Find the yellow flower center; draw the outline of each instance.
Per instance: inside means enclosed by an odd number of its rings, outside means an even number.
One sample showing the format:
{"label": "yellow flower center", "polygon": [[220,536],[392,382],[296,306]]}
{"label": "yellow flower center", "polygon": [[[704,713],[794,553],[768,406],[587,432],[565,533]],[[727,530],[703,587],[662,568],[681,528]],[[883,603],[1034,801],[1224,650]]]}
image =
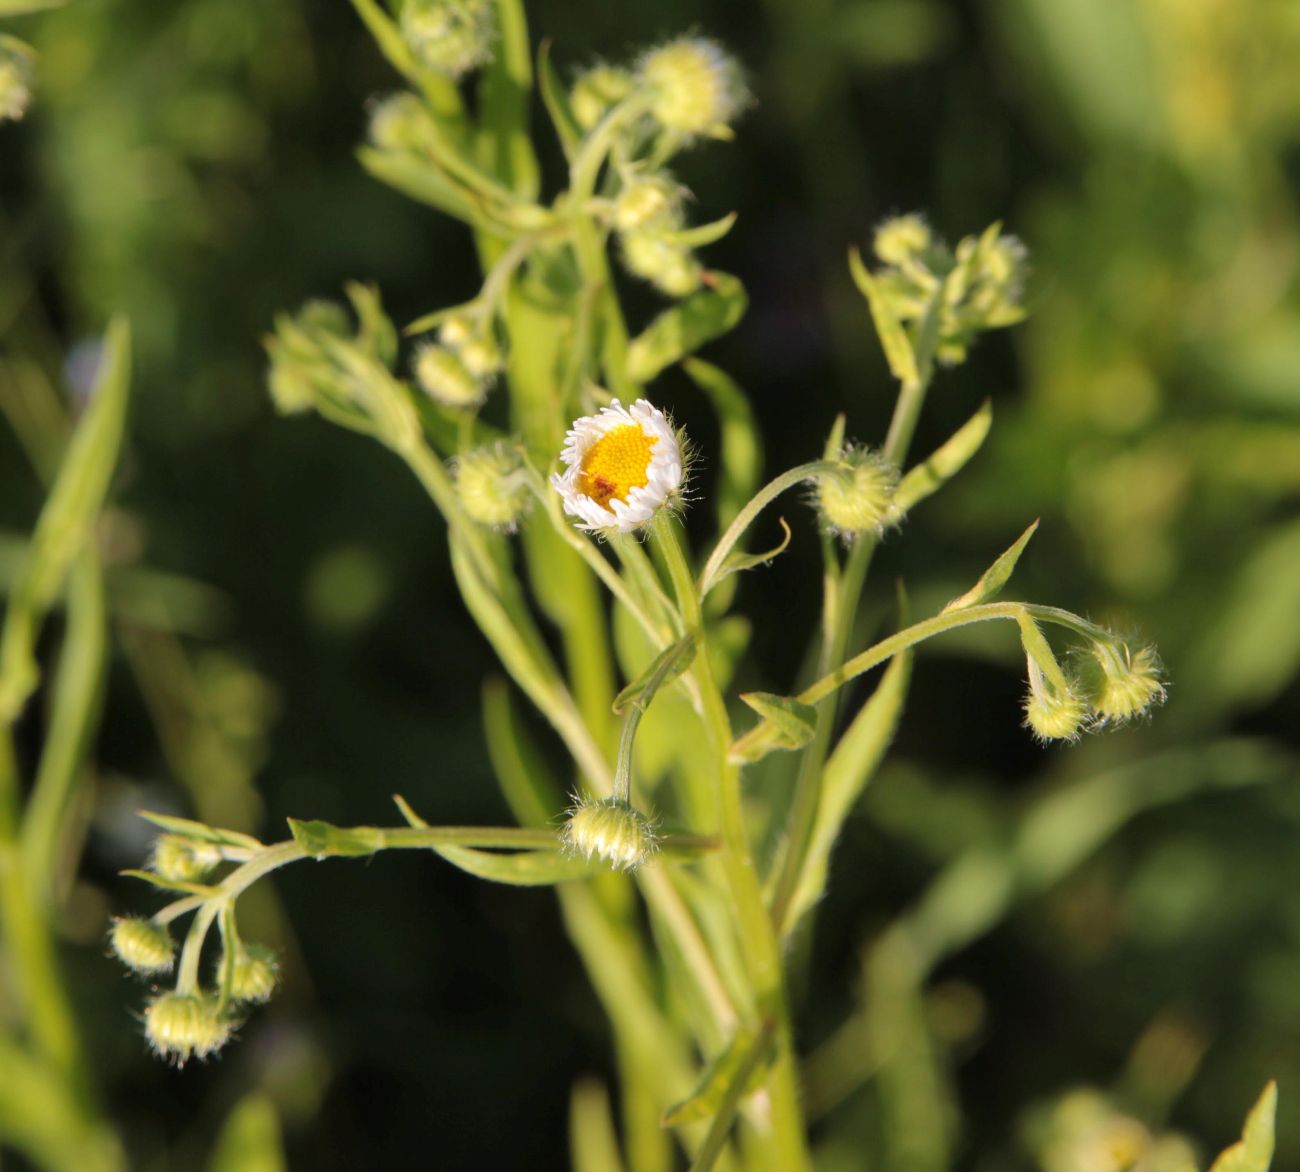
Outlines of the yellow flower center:
{"label": "yellow flower center", "polygon": [[612,429],[599,438],[586,453],[582,461],[578,484],[579,491],[604,507],[612,497],[625,502],[630,489],[647,485],[651,450],[660,437],[649,435],[637,424],[624,424]]}

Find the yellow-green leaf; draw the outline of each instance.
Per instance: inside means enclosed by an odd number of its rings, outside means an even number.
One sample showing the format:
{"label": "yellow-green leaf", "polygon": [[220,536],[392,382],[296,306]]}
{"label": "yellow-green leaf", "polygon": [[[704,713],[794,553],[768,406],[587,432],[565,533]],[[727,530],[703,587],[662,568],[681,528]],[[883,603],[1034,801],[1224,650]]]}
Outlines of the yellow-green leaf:
{"label": "yellow-green leaf", "polygon": [[341,828],[320,820],[304,821],[289,817],[288,822],[293,838],[306,853],[317,859],[329,857],[359,857],[372,854],[382,846],[382,833],[373,828],[365,827]]}
{"label": "yellow-green leaf", "polygon": [[710,286],[690,295],[663,312],[628,346],[627,371],[630,378],[639,383],[648,382],[670,365],[693,353],[708,342],[732,329],[744,314],[748,304],[748,298],[743,286],[736,277],[723,273],[712,273]]}
{"label": "yellow-green leaf", "polygon": [[613,711],[621,716],[630,706],[638,705],[644,708],[660,688],[687,670],[694,659],[697,647],[695,637],[688,633],[658,654],[640,676],[621,691],[613,702]]}
{"label": "yellow-green leaf", "polygon": [[977,452],[990,430],[992,419],[991,401],[985,400],[977,412],[948,440],[929,457],[909,470],[899,483],[892,506],[894,512],[901,515],[933,493],[956,474]]}
{"label": "yellow-green leaf", "polygon": [[1270,1081],[1247,1117],[1241,1140],[1222,1153],[1212,1166],[1210,1172],[1268,1172],[1273,1159],[1277,1088],[1275,1082]]}
{"label": "yellow-green leaf", "polygon": [[1001,555],[996,560],[969,591],[948,603],[942,613],[963,609],[989,601],[999,593],[1011,576],[1022,553],[1039,526],[1039,521],[1035,520],[1017,540],[1014,544]]}
{"label": "yellow-green leaf", "polygon": [[269,1096],[261,1092],[253,1092],[242,1099],[229,1115],[218,1138],[216,1148],[206,1172],[285,1172],[287,1165],[283,1150],[279,1121],[274,1104]]}
{"label": "yellow-green leaf", "polygon": [[598,870],[588,860],[569,855],[560,850],[531,850],[511,852],[497,852],[455,845],[447,845],[432,848],[445,860],[463,871],[482,879],[518,886],[545,886],[587,878]]}
{"label": "yellow-green leaf", "polygon": [[884,292],[862,260],[860,253],[855,246],[849,253],[850,273],[856,285],[866,300],[891,372],[901,382],[915,382],[918,376],[916,358],[912,344],[905,329],[890,305]]}
{"label": "yellow-green leaf", "polygon": [[[709,1119],[716,1114],[736,1078],[745,1073],[743,1069],[758,1038],[757,1031],[742,1027],[723,1050],[708,1064],[697,1086],[687,1098],[669,1108],[662,1121],[664,1127],[673,1127]],[[766,1065],[761,1061],[747,1073],[745,1091],[755,1089],[761,1083],[766,1071]]]}

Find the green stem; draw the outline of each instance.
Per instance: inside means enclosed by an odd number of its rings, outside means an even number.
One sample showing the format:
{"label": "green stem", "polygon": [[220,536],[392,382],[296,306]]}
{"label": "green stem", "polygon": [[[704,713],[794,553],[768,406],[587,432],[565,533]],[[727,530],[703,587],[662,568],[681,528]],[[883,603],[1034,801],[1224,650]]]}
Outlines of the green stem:
{"label": "green stem", "polygon": [[793,1172],[811,1167],[798,1100],[793,1047],[778,942],[767,910],[746,828],[739,768],[728,759],[731,731],[725,703],[712,672],[699,594],[685,555],[674,518],[662,513],[650,531],[665,559],[687,630],[696,637],[698,649],[693,669],[699,681],[708,731],[716,762],[721,818],[723,863],[734,903],[741,943],[755,988],[759,1011],[772,1020],[777,1049],[770,1080],[773,1156],[778,1167]]}
{"label": "green stem", "polygon": [[690,1167],[690,1172],[708,1172],[712,1169],[726,1142],[733,1121],[750,1082],[769,1050],[773,1035],[773,1024],[769,1019],[763,1026],[746,1051],[738,1065],[710,1126],[709,1130]]}

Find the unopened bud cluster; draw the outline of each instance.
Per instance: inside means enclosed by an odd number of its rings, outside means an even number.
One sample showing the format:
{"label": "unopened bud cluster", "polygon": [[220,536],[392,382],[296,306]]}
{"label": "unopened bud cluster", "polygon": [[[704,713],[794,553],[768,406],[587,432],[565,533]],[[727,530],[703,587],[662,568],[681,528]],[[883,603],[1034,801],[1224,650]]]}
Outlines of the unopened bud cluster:
{"label": "unopened bud cluster", "polygon": [[879,535],[890,521],[892,504],[899,477],[897,468],[878,454],[864,448],[848,447],[842,450],[835,462],[836,468],[819,476],[816,482],[816,505],[826,528],[847,541],[865,535]]}
{"label": "unopened bud cluster", "polygon": [[977,333],[1017,323],[1024,318],[1023,286],[1027,255],[1024,245],[1014,236],[1002,234],[997,223],[980,235],[965,237],[953,251],[919,215],[909,214],[884,221],[875,232],[872,246],[877,257],[886,267],[876,275],[895,315],[903,322],[920,322],[927,314],[934,297],[942,285],[937,356],[943,362],[961,362]]}
{"label": "unopened bud cluster", "polygon": [[615,870],[631,871],[645,863],[657,851],[657,839],[649,819],[626,800],[612,799],[580,801],[571,811],[560,836],[567,850],[589,860],[599,859]]}
{"label": "unopened bud cluster", "polygon": [[490,60],[495,24],[492,0],[405,0],[401,7],[399,26],[404,39],[420,63],[429,70],[457,79]]}
{"label": "unopened bud cluster", "polygon": [[426,342],[417,349],[413,362],[413,371],[417,384],[430,398],[444,406],[461,409],[474,409],[484,402],[494,380],[503,367],[502,355],[489,323],[485,323],[476,315],[458,314],[446,319],[440,327],[437,343]]}
{"label": "unopened bud cluster", "polygon": [[30,105],[35,75],[36,52],[23,41],[5,34],[0,34],[0,121],[22,119]]}
{"label": "unopened bud cluster", "polygon": [[188,992],[168,991],[154,998],[145,1009],[144,1018],[145,1037],[159,1056],[181,1065],[192,1057],[205,1058],[219,1051],[230,1039],[237,1024],[236,1019],[225,1009],[214,994],[201,991]]}
{"label": "unopened bud cluster", "polygon": [[512,533],[531,507],[532,499],[525,467],[517,450],[503,442],[478,448],[462,455],[452,465],[458,498],[467,515],[477,523]]}
{"label": "unopened bud cluster", "polygon": [[638,65],[637,80],[649,95],[651,116],[663,127],[688,138],[700,136],[727,137],[729,127],[749,100],[737,63],[718,42],[707,38],[686,36],[644,53]]}

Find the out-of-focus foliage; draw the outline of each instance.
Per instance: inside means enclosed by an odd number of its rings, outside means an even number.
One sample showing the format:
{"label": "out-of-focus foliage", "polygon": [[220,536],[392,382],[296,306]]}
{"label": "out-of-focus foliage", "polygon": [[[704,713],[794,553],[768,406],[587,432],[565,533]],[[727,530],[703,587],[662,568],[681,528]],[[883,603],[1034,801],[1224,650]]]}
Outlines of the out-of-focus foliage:
{"label": "out-of-focus foliage", "polygon": [[[835,890],[807,956],[807,1098],[823,1118],[825,1167],[913,1169],[1062,1169],[1064,1135],[1117,1136],[1149,1162],[1196,1137],[1199,1168],[1229,1139],[1267,1076],[1300,1086],[1300,799],[1296,788],[1300,650],[1300,202],[1295,194],[1300,126],[1300,15],[1286,0],[771,0],[760,10],[717,3],[536,4],[533,28],[555,34],[562,75],[694,21],[738,50],[759,99],[726,157],[699,161],[691,186],[742,213],[718,260],[745,279],[753,303],[727,354],[774,444],[771,467],[816,453],[815,409],[852,390],[851,436],[878,422],[888,376],[843,270],[843,249],[887,214],[918,205],[953,240],[998,216],[1031,247],[1030,316],[1011,342],[980,342],[937,413],[932,448],[992,395],[999,426],[959,487],[915,511],[934,552],[891,567],[934,586],[916,609],[959,595],[1033,514],[1044,522],[1018,573],[1031,592],[1107,617],[1137,614],[1168,660],[1171,701],[1152,728],[1043,753],[991,731],[1017,702],[1022,668],[973,635],[939,686],[919,662],[894,764],[870,785],[833,860]],[[432,1133],[452,1164],[563,1166],[568,1084],[609,1061],[589,997],[546,897],[483,891],[408,859],[283,883],[305,940],[350,942],[300,958],[268,899],[259,933],[287,948],[286,993],[230,1059],[176,1078],[150,1064],[122,1010],[121,977],[102,957],[108,905],[146,845],[132,809],[168,800],[218,824],[248,829],[295,810],[351,822],[378,816],[394,788],[450,821],[497,813],[474,714],[486,658],[451,589],[423,504],[377,449],[273,422],[261,398],[260,338],[277,309],[349,278],[382,280],[400,318],[473,292],[472,257],[436,221],[364,177],[354,158],[368,102],[396,85],[346,4],[284,0],[87,1],[5,23],[39,51],[33,105],[21,123],[0,122],[0,488],[0,578],[8,589],[43,496],[39,478],[86,390],[87,343],[116,309],[132,315],[137,354],[136,406],[115,508],[100,524],[113,645],[85,863],[56,877],[63,956],[106,1108],[138,1166],[186,1168],[212,1165],[277,1168],[275,1105],[295,1167],[408,1166]],[[810,589],[777,565],[754,598],[756,640],[778,676],[791,665],[782,598]],[[574,1158],[600,1168],[608,1107],[595,1090],[574,1099]],[[1300,1126],[1283,1093],[1276,1167],[1300,1161]],[[685,381],[671,385],[687,421],[705,414]],[[849,1030],[828,1037],[826,1024],[853,1003],[865,1007]],[[726,403],[732,391],[702,370],[705,392]]]}

